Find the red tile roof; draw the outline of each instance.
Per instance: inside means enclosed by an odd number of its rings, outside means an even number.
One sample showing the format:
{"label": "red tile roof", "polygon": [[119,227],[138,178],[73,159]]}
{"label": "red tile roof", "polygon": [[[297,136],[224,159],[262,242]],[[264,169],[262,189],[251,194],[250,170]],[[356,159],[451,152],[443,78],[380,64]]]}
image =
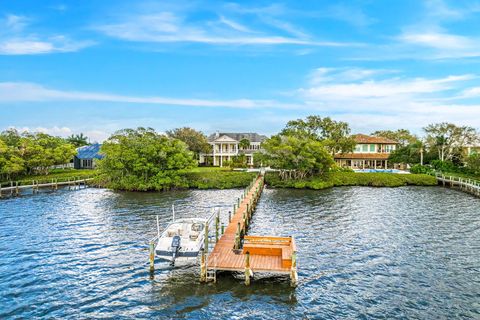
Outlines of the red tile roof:
{"label": "red tile roof", "polygon": [[357,134],[353,136],[353,137],[357,143],[362,144],[370,143],[373,144],[398,144],[398,142],[387,138],[374,136],[370,136],[362,134]]}
{"label": "red tile roof", "polygon": [[333,157],[336,159],[346,159],[357,160],[355,159],[364,160],[387,160],[390,154],[386,153],[346,153],[344,154],[337,154]]}

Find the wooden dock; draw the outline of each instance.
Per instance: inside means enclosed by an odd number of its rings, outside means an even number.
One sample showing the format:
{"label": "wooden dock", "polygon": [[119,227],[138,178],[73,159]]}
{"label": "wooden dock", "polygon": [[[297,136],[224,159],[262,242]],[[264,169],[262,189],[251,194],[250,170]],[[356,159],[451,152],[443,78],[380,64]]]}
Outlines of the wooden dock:
{"label": "wooden dock", "polygon": [[27,190],[31,190],[32,194],[38,193],[40,189],[50,189],[54,191],[61,187],[67,187],[71,190],[81,189],[82,185],[85,189],[87,186],[87,182],[93,179],[91,178],[75,178],[73,179],[69,179],[62,181],[57,180],[59,179],[53,179],[48,182],[36,180],[32,180],[32,184],[21,184],[17,181],[15,182],[11,181],[9,186],[5,187],[0,186],[0,198],[7,197],[11,197],[20,196],[21,192]]}
{"label": "wooden dock", "polygon": [[469,193],[478,197],[480,197],[480,181],[479,181],[457,177],[450,176],[446,176],[442,174],[437,173],[435,176],[438,182],[444,186],[457,187],[461,190],[465,192]]}
{"label": "wooden dock", "polygon": [[[297,280],[296,249],[294,237],[256,236],[246,236],[248,227],[264,186],[264,175],[259,175],[250,185],[234,206],[233,215],[229,217],[229,224],[215,245],[211,253],[207,252],[208,246],[203,247],[207,249],[202,253],[201,268],[201,281],[216,281],[216,271],[245,272],[245,283],[249,286],[251,277],[255,273],[285,274],[290,276],[292,286],[296,286]],[[218,231],[218,219],[215,227]]]}

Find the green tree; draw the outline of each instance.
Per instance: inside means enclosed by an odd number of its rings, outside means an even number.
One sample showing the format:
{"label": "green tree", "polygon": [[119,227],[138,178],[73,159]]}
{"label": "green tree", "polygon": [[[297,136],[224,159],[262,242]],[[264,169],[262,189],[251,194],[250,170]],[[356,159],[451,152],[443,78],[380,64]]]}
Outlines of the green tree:
{"label": "green tree", "polygon": [[151,128],[138,128],[136,129],[126,129],[119,131],[110,137],[101,147],[101,151],[104,155],[104,159],[99,161],[99,168],[103,174],[107,184],[111,187],[118,189],[135,190],[156,190],[167,189],[181,182],[178,171],[193,167],[196,163],[193,158],[193,154],[184,142],[157,133]]}
{"label": "green tree", "polygon": [[305,120],[301,119],[293,120],[288,122],[285,128],[281,133],[283,135],[291,135],[313,139],[323,143],[324,148],[333,156],[338,153],[345,153],[352,152],[356,144],[355,140],[350,135],[350,129],[348,123],[334,120],[328,117],[322,118],[318,116],[308,116]]}
{"label": "green tree", "polygon": [[88,142],[88,137],[81,133],[79,134],[73,134],[70,136],[66,138],[66,141],[71,144],[75,146],[76,148],[90,144]]}
{"label": "green tree", "polygon": [[262,146],[264,151],[256,154],[256,161],[259,161],[268,166],[280,170],[280,175],[282,179],[302,179],[317,174],[321,174],[326,172],[333,166],[334,162],[333,158],[322,143],[310,137],[301,137],[297,135],[284,135],[280,134],[271,137],[263,142]]}
{"label": "green tree", "polygon": [[442,122],[444,123],[431,124],[424,128],[427,135],[426,138],[426,145],[431,149],[436,149],[440,161],[454,161],[459,162],[463,156],[463,148],[468,145],[475,145],[479,140],[479,136],[477,132],[474,128],[467,126],[458,126],[452,123]]}
{"label": "green tree", "polygon": [[470,155],[469,155],[466,162],[467,168],[472,172],[477,175],[480,175],[480,153],[474,153]]}
{"label": "green tree", "polygon": [[389,160],[393,163],[398,163],[415,164],[420,163],[421,159],[421,152],[423,145],[421,141],[417,141],[415,142],[404,146],[400,146],[389,155]]}
{"label": "green tree", "polygon": [[18,153],[15,148],[7,145],[4,141],[0,139],[0,177],[3,179],[9,180],[21,174],[25,171],[24,163],[23,159],[18,156]]}
{"label": "green tree", "polygon": [[250,140],[249,140],[245,138],[244,138],[239,141],[239,147],[242,149],[248,149],[250,145]]}
{"label": "green tree", "polygon": [[50,166],[65,164],[69,162],[76,153],[75,147],[59,137],[55,137],[44,133],[23,133],[20,141],[19,152],[21,157],[24,161],[26,170],[28,174],[39,173],[48,174]]}
{"label": "green tree", "polygon": [[373,132],[371,135],[385,138],[393,140],[399,143],[399,147],[404,147],[417,143],[419,138],[406,129],[399,129],[394,131],[392,130],[382,130]]}
{"label": "green tree", "polygon": [[177,128],[166,132],[167,136],[171,138],[177,139],[186,143],[190,151],[192,151],[195,155],[196,159],[198,159],[200,153],[207,153],[211,150],[211,146],[208,142],[207,137],[201,132],[191,128],[187,127],[183,127],[181,128]]}

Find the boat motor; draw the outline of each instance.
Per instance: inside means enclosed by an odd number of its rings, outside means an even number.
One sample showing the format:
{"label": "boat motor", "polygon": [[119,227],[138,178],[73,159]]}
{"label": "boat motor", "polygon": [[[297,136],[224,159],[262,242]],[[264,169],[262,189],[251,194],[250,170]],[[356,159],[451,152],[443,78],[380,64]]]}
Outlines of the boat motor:
{"label": "boat motor", "polygon": [[175,235],[172,239],[171,247],[172,251],[172,266],[175,262],[176,256],[177,256],[180,249],[181,241],[181,237],[177,235]]}

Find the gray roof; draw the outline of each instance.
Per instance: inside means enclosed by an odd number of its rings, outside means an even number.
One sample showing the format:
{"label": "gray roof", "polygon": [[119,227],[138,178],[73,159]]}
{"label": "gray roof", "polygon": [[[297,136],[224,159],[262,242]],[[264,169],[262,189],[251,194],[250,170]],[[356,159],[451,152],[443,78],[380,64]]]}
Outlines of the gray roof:
{"label": "gray roof", "polygon": [[208,137],[208,141],[212,142],[220,137],[225,135],[237,141],[239,141],[243,139],[247,139],[251,142],[262,142],[268,138],[267,136],[258,134],[259,133],[227,133],[220,132],[212,134]]}
{"label": "gray roof", "polygon": [[77,153],[76,157],[79,159],[102,159],[104,156],[99,153],[100,151],[101,144],[96,143],[98,144],[95,144],[84,146],[77,148]]}

